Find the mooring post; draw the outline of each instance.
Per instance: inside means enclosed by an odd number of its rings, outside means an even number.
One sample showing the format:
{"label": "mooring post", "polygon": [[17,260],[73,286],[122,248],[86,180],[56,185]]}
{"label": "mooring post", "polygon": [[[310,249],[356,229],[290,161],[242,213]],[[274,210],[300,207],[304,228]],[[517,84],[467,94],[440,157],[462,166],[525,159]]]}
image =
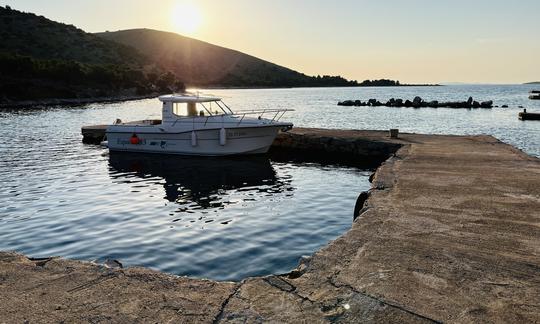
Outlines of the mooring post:
{"label": "mooring post", "polygon": [[390,129],[390,138],[398,138],[399,130],[397,129]]}

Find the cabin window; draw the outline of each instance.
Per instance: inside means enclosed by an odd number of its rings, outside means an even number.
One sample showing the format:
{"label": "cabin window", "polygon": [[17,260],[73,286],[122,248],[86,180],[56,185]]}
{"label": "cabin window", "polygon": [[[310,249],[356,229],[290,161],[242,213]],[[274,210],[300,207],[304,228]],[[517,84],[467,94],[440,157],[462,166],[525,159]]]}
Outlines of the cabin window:
{"label": "cabin window", "polygon": [[204,111],[204,108],[199,106],[194,102],[191,102],[187,103],[173,103],[173,114],[183,117],[192,117],[199,116],[201,115],[201,111]]}
{"label": "cabin window", "polygon": [[172,103],[172,110],[173,114],[179,117],[190,117],[216,115],[220,115],[224,114],[223,110],[215,103],[211,102],[200,103],[192,102],[187,103]]}

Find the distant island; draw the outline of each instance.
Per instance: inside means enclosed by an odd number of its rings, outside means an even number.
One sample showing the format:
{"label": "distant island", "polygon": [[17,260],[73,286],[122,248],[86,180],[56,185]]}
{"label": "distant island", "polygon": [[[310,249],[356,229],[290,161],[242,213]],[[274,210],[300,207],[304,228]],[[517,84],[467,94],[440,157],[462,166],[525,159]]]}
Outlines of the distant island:
{"label": "distant island", "polygon": [[529,82],[523,84],[527,85],[540,85],[540,81],[535,81],[533,82]]}
{"label": "distant island", "polygon": [[0,71],[0,103],[14,103],[25,100],[69,99],[108,98],[135,98],[182,90],[186,87],[258,88],[293,87],[328,87],[359,86],[358,82],[348,80],[340,76],[310,76],[243,53],[172,33],[147,29],[137,29],[91,34],[71,25],[55,22],[44,17],[0,6]]}
{"label": "distant island", "polygon": [[401,81],[395,80],[384,79],[380,79],[378,80],[366,80],[360,83],[359,82],[359,86],[364,87],[385,87],[410,86],[441,86],[438,84],[403,84],[399,82]]}

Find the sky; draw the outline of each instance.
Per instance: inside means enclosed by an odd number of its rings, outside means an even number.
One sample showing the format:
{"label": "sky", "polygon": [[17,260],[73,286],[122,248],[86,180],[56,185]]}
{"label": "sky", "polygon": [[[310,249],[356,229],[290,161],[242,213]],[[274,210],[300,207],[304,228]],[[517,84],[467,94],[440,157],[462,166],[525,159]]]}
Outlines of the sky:
{"label": "sky", "polygon": [[178,33],[214,44],[237,50],[310,75],[338,75],[357,80],[386,78],[399,80],[403,83],[436,83],[453,82],[476,83],[520,83],[540,80],[540,0],[387,0],[383,1],[367,0],[174,0],[0,0],[0,4],[8,5],[15,9],[43,15],[50,19],[74,25],[88,32],[110,31],[135,28],[150,28]]}

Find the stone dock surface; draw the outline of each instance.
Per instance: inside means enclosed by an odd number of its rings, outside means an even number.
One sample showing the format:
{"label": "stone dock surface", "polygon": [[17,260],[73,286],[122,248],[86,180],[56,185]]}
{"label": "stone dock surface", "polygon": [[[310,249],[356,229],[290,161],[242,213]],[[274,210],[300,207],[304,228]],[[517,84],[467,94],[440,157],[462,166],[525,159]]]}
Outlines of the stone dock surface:
{"label": "stone dock surface", "polygon": [[540,322],[540,161],[490,136],[448,136],[401,134],[399,139],[389,139],[385,132],[298,129],[279,138],[277,145],[306,151],[311,142],[317,151],[341,147],[338,151],[354,154],[358,147],[384,150],[385,143],[396,152],[377,169],[368,198],[350,230],[299,264],[298,268],[286,274],[251,278],[238,282],[219,282],[170,275],[142,268],[111,269],[97,264],[56,258],[32,259],[16,253],[0,252],[0,323],[101,322],[138,323],[242,322],[307,323],[340,322],[422,323],[427,322],[475,322],[526,323]]}

